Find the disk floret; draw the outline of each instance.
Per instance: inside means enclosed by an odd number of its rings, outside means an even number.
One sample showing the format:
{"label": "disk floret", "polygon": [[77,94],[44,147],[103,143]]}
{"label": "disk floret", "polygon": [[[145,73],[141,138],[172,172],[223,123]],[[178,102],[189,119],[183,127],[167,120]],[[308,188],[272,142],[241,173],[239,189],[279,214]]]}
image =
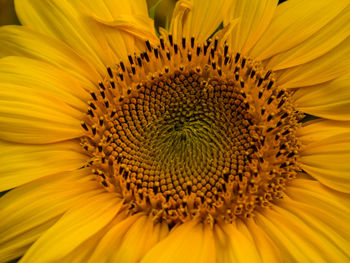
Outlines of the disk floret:
{"label": "disk floret", "polygon": [[159,46],[153,47],[147,40],[144,53],[128,57],[128,61],[107,69],[106,77],[91,94],[86,118],[82,123],[85,135],[81,143],[91,158],[88,163],[97,180],[108,190],[120,193],[124,199],[125,207],[130,213],[145,212],[152,213],[157,220],[164,220],[171,224],[182,222],[198,217],[211,221],[220,219],[230,223],[237,217],[250,217],[254,210],[269,206],[275,200],[283,197],[283,190],[299,171],[298,160],[299,143],[295,135],[302,117],[289,101],[290,91],[284,90],[275,85],[272,72],[264,69],[260,63],[231,52],[228,46],[217,38],[202,45],[196,43],[195,39],[182,39],[181,43],[175,43],[170,35],[160,38]]}

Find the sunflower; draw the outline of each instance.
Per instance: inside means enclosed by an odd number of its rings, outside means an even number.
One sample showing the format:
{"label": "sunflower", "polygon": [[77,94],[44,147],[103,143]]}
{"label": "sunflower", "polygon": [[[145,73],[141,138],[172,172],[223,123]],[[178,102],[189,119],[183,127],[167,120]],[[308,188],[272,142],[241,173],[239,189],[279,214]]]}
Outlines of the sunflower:
{"label": "sunflower", "polygon": [[15,0],[15,8],[22,25],[0,27],[0,129],[1,161],[0,191],[8,191],[0,198],[0,262],[18,259],[22,262],[337,262],[348,262],[350,258],[350,213],[349,209],[350,173],[350,4],[349,0],[290,0],[279,5],[277,0],[234,0],[230,1],[184,0],[177,1],[168,30],[160,28],[157,35],[145,1],[139,0],[69,1],[65,0]]}

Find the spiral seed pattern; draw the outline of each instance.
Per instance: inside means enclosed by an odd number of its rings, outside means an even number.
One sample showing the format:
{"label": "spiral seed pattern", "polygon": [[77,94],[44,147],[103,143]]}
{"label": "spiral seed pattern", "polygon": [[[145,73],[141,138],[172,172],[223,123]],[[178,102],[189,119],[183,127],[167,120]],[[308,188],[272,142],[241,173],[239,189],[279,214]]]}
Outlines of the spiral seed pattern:
{"label": "spiral seed pattern", "polygon": [[243,57],[238,53],[230,53],[229,47],[216,39],[201,45],[196,44],[195,39],[184,39],[177,45],[170,34],[166,40],[162,37],[158,46],[154,48],[147,40],[144,53],[129,57],[128,62],[120,62],[117,66],[108,68],[105,80],[99,83],[97,91],[92,91],[86,119],[81,122],[86,134],[80,143],[91,157],[87,165],[92,167],[92,172],[107,190],[120,193],[124,199],[125,207],[131,213],[142,211],[152,213],[157,220],[166,220],[170,225],[186,221],[194,217],[200,217],[209,222],[220,220],[231,222],[236,218],[253,216],[254,210],[269,206],[275,200],[283,197],[283,190],[299,171],[298,162],[299,144],[294,134],[299,126],[298,122],[302,117],[289,102],[290,92],[275,86],[272,71],[265,70],[260,63]]}

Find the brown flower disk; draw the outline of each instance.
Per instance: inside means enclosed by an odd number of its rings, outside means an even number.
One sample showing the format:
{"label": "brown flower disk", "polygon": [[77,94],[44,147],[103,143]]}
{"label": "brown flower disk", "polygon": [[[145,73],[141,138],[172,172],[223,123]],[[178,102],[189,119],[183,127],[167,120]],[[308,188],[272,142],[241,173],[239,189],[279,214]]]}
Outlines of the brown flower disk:
{"label": "brown flower disk", "polygon": [[121,193],[128,213],[144,212],[153,214],[156,220],[165,220],[170,224],[187,221],[195,216],[211,222],[218,220],[232,222],[235,218],[252,216],[254,209],[260,209],[283,197],[283,191],[287,183],[296,176],[298,169],[298,153],[299,145],[295,133],[302,115],[296,111],[289,100],[291,91],[284,90],[275,85],[272,72],[265,69],[257,62],[230,51],[228,46],[217,38],[202,45],[196,44],[195,38],[183,39],[181,43],[174,43],[171,34],[165,38],[161,37],[159,45],[155,48],[147,41],[145,47],[146,52],[129,56],[129,60],[108,68],[105,80],[99,84],[98,92],[92,90],[86,119],[81,123],[86,135],[82,140],[82,145],[91,158],[89,164],[96,177],[107,190]]}

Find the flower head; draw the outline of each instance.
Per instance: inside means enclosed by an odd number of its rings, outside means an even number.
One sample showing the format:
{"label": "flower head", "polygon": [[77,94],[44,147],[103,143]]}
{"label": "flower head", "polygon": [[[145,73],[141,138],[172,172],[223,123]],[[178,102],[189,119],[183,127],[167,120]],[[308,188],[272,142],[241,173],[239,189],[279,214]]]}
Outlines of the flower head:
{"label": "flower head", "polygon": [[159,29],[160,37],[156,36],[145,1],[102,1],[98,2],[17,0],[16,5],[17,13],[23,26],[9,26],[0,28],[0,95],[0,143],[2,148],[0,190],[8,191],[0,200],[0,261],[6,261],[18,258],[23,262],[270,262],[288,261],[344,262],[349,260],[349,178],[350,137],[349,92],[349,1],[311,1],[291,0],[279,5],[274,1],[177,1],[169,29]]}

